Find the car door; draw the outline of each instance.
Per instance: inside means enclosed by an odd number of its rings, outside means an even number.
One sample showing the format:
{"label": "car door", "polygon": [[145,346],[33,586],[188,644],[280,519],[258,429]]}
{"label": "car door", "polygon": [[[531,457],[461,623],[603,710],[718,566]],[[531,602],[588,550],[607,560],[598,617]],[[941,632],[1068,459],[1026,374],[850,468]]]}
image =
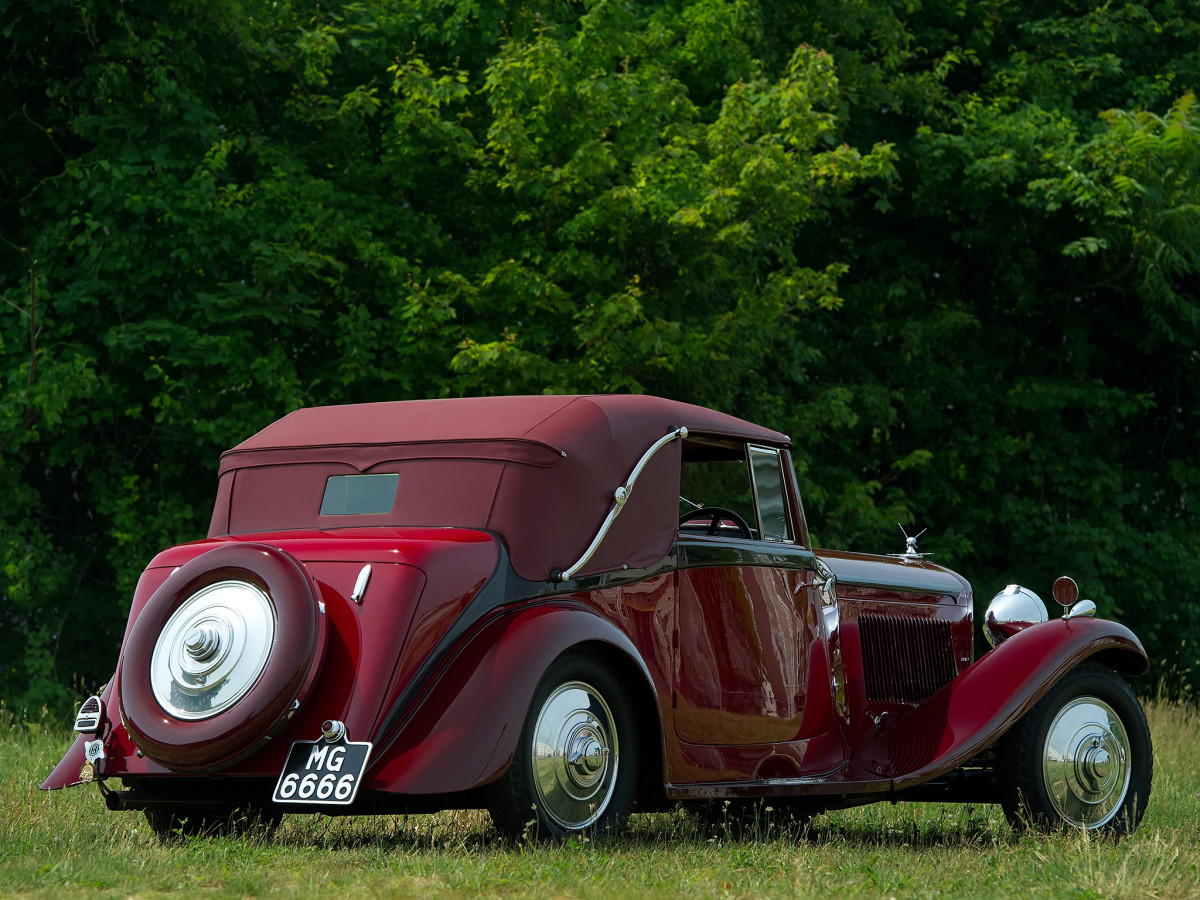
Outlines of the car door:
{"label": "car door", "polygon": [[[677,738],[687,743],[714,745],[776,744],[795,740],[805,734],[805,708],[810,685],[810,650],[822,627],[810,551],[797,545],[793,507],[788,501],[785,456],[779,449],[728,441],[690,440],[684,445],[681,478],[682,523],[679,532],[674,723]],[[826,675],[815,688],[825,696],[830,691]]]}

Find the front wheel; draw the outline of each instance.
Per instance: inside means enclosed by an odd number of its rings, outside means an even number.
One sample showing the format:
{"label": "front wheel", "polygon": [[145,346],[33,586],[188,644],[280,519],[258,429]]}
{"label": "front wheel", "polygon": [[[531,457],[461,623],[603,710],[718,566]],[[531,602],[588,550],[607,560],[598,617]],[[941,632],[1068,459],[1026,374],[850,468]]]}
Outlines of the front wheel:
{"label": "front wheel", "polygon": [[600,658],[584,652],[561,656],[546,672],[533,698],[515,756],[506,774],[491,786],[488,809],[498,830],[515,839],[527,834],[561,839],[582,832],[604,837],[620,832],[632,806],[637,782],[639,751],[631,706],[618,681]]}
{"label": "front wheel", "polygon": [[1000,742],[1002,805],[1009,820],[1016,826],[1030,824],[1047,829],[1070,827],[1120,836],[1134,832],[1145,810],[1152,782],[1151,738],[1143,712],[1131,689],[1117,673],[1097,663],[1083,663],[1064,677]]}

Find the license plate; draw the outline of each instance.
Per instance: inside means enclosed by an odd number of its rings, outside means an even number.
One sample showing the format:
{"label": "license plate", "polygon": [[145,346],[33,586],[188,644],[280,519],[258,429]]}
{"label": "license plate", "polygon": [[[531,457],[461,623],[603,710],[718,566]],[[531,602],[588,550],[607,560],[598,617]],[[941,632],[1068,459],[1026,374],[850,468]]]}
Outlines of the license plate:
{"label": "license plate", "polygon": [[321,741],[296,741],[292,745],[272,797],[274,802],[325,805],[347,805],[353,802],[373,744],[369,742]]}

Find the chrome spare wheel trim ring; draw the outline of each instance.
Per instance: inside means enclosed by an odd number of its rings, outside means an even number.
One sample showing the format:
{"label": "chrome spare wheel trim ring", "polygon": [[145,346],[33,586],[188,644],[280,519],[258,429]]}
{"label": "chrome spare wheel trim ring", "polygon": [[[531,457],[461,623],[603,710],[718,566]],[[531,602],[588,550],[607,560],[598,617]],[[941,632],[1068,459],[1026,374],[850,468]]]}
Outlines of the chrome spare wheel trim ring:
{"label": "chrome spare wheel trim ring", "polygon": [[563,829],[578,830],[594,824],[602,815],[615,789],[619,762],[619,751],[612,713],[601,695],[590,685],[578,681],[562,684],[545,700],[534,726],[532,754],[532,774],[540,809]]}
{"label": "chrome spare wheel trim ring", "polygon": [[274,606],[267,594],[255,585],[239,580],[226,580],[204,587],[186,599],[171,615],[158,638],[151,659],[151,688],[156,700],[168,714],[183,720],[200,720],[214,716],[230,708],[249,692],[265,669],[275,637],[277,622]]}
{"label": "chrome spare wheel trim ring", "polygon": [[1131,775],[1131,752],[1129,739],[1123,723],[1112,707],[1098,698],[1085,696],[1074,699],[1058,712],[1047,731],[1043,755],[1043,774],[1045,786],[1052,805],[1064,821],[1081,828],[1094,829],[1104,826],[1118,814],[1126,797]]}

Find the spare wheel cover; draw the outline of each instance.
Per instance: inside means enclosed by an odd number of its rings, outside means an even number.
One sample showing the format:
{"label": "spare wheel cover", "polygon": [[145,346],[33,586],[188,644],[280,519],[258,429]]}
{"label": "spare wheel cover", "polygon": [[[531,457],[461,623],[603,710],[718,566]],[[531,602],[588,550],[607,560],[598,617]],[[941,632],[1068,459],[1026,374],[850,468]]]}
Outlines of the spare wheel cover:
{"label": "spare wheel cover", "polygon": [[122,719],[135,744],[153,760],[172,770],[209,771],[226,767],[250,754],[276,732],[315,679],[324,653],[326,622],[317,587],[304,567],[287,552],[259,542],[220,545],[178,568],[149,599],[129,630],[117,675]]}

